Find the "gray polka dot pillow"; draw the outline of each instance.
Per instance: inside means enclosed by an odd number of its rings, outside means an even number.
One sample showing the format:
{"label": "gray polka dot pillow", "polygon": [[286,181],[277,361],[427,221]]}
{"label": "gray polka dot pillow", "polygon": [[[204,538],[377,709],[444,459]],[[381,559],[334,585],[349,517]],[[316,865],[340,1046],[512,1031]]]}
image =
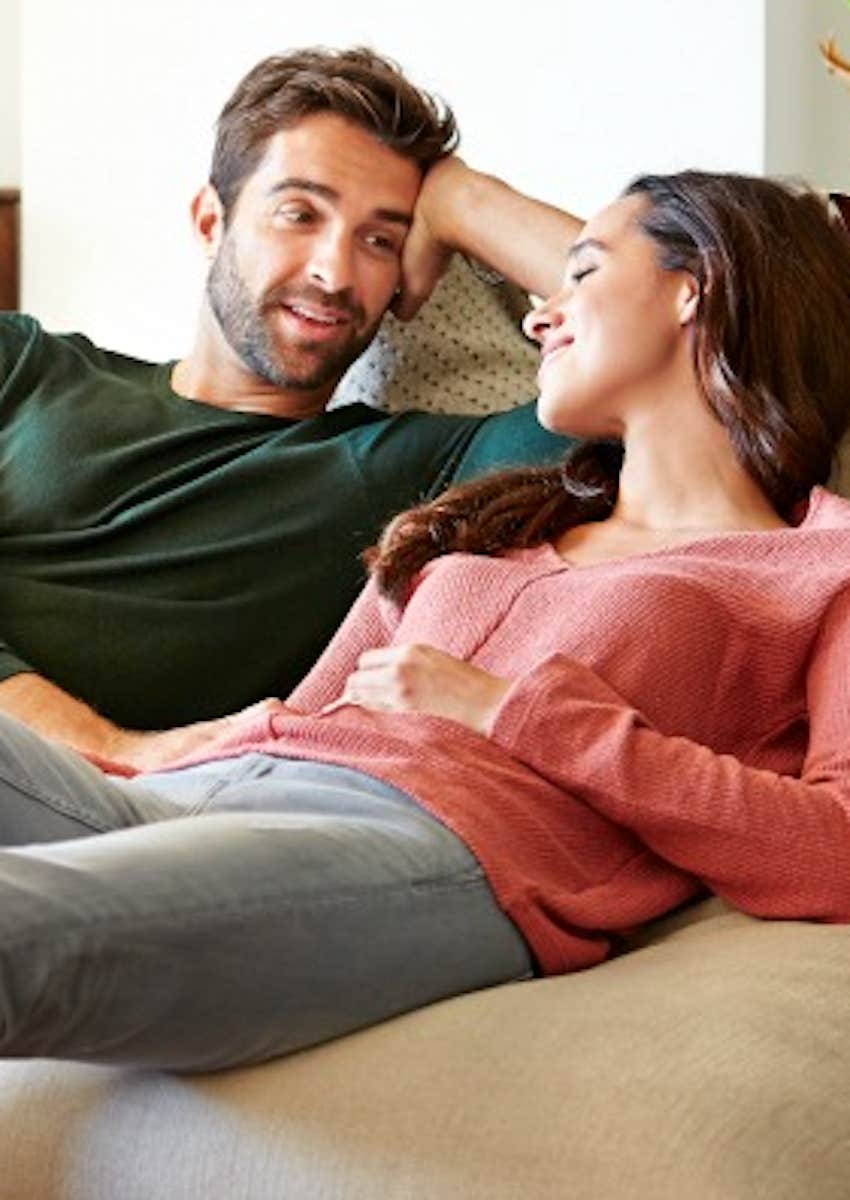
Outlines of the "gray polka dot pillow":
{"label": "gray polka dot pillow", "polygon": [[536,394],[537,351],[522,334],[520,322],[529,305],[524,292],[506,282],[493,282],[457,254],[426,305],[414,320],[405,324],[388,313],[374,342],[342,379],[334,398],[334,405],[358,401],[395,412],[413,408],[430,411],[482,414],[513,407]]}

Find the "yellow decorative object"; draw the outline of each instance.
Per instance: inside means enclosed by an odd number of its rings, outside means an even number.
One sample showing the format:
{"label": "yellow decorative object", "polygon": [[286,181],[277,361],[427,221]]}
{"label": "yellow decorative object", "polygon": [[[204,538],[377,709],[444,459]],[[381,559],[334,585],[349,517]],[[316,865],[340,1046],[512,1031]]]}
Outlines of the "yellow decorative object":
{"label": "yellow decorative object", "polygon": [[850,85],[850,60],[843,57],[838,48],[834,35],[830,35],[819,43],[820,50],[829,71],[837,75]]}

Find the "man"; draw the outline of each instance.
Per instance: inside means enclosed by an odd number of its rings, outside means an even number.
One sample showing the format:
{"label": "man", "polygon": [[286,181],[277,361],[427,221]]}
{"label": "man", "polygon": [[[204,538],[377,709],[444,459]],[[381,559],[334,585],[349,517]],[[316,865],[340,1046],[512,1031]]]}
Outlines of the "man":
{"label": "man", "polygon": [[241,82],[221,114],[209,182],[192,202],[194,229],[211,266],[193,346],[177,364],[144,364],[98,349],[79,336],[51,338],[30,318],[12,315],[0,321],[2,500],[0,507],[0,709],[81,751],[147,769],[190,749],[232,712],[269,694],[285,695],[319,653],[363,582],[357,556],[392,513],[455,480],[507,462],[552,459],[564,445],[539,429],[530,408],[481,420],[418,414],[389,417],[357,405],[325,412],[339,378],[371,340],[388,306],[409,318],[426,298],[452,248],[462,248],[537,292],[554,289],[576,221],[469,169],[451,154],[457,139],[453,115],[404,79],[395,66],[366,50],[308,51],[263,61]]}

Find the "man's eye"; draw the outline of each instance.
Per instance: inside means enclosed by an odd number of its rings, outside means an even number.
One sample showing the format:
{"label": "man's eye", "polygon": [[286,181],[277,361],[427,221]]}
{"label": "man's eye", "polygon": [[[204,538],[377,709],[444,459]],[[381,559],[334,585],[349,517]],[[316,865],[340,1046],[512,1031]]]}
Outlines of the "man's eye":
{"label": "man's eye", "polygon": [[302,207],[284,206],[277,209],[275,215],[284,221],[289,224],[305,224],[310,222],[314,215],[312,210]]}
{"label": "man's eye", "polygon": [[390,235],[379,233],[366,234],[365,240],[367,244],[375,249],[385,253],[398,253],[400,248],[397,240]]}

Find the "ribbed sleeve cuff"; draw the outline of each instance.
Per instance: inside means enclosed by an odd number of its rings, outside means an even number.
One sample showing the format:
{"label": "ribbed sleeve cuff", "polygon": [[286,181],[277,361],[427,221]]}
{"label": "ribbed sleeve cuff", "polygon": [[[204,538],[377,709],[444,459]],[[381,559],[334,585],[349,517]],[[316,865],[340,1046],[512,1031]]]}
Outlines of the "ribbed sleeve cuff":
{"label": "ribbed sleeve cuff", "polygon": [[573,659],[559,654],[546,659],[532,670],[515,681],[506,693],[491,725],[490,736],[494,742],[518,757],[526,757],[517,750],[536,740],[553,717],[558,722],[558,755],[562,754],[578,731],[567,718],[586,704],[625,707],[624,699],[591,669]]}

